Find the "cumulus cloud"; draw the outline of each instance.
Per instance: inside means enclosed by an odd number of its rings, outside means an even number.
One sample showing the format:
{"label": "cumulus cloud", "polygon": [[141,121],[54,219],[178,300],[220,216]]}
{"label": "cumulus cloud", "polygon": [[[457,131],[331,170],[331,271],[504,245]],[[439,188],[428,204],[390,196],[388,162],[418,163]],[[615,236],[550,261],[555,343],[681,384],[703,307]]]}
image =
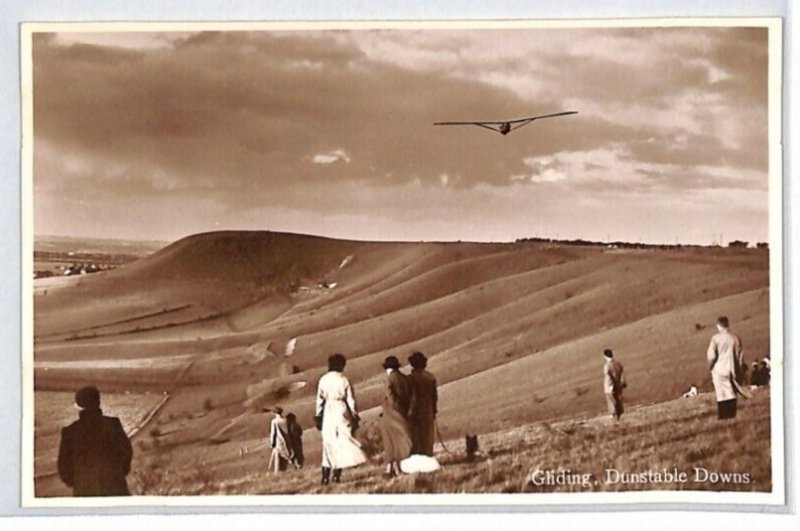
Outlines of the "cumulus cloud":
{"label": "cumulus cloud", "polygon": [[[466,214],[513,189],[536,212],[552,211],[554,225],[579,223],[569,209],[601,196],[610,201],[626,201],[632,192],[659,203],[724,189],[734,194],[765,189],[767,177],[767,30],[756,28],[613,29],[258,32],[36,34],[33,45],[36,231],[70,231],[75,206],[104,215],[115,205],[142,204],[140,216],[172,216],[176,209],[164,205],[203,204],[222,225],[282,226],[299,211],[328,229],[333,216],[345,219],[354,212],[372,212],[383,196],[387,231],[401,236],[410,206],[429,205],[432,210],[418,219],[431,219],[447,208]],[[575,109],[578,115],[538,121],[506,137],[475,127],[435,128],[434,121],[504,119]],[[201,215],[180,217],[186,224],[166,236],[206,229]],[[502,217],[504,209],[491,210],[510,237],[530,228]],[[110,232],[131,232],[130,219],[102,224]],[[430,224],[431,237],[447,239],[443,224]],[[766,200],[757,230],[766,232]],[[437,205],[421,200],[436,190]],[[404,205],[396,191],[411,199]]]}

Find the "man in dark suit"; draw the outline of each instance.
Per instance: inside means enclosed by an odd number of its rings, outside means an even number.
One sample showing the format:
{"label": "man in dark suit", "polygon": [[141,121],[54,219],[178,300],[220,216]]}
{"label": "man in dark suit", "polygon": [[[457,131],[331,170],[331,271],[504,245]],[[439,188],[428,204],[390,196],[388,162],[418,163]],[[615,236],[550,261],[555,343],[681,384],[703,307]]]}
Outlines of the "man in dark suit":
{"label": "man in dark suit", "polygon": [[422,352],[414,352],[409,358],[409,362],[413,368],[410,377],[413,387],[410,423],[413,444],[412,449],[412,454],[420,454],[433,456],[435,425],[434,425],[438,407],[438,394],[436,377],[426,370],[427,364],[427,358]]}
{"label": "man in dark suit", "polygon": [[58,459],[58,472],[63,482],[72,488],[74,496],[119,496],[130,495],[126,481],[126,477],[130,470],[132,455],[132,446],[118,418],[104,416],[100,407],[100,393],[96,387],[85,387],[76,392],[75,403],[80,410],[79,419],[62,430]]}

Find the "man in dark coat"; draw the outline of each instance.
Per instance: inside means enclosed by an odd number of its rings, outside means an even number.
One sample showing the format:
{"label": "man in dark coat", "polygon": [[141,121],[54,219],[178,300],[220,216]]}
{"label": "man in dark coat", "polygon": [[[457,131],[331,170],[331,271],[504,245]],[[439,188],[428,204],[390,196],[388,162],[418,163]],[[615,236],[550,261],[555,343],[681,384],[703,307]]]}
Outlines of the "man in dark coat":
{"label": "man in dark coat", "polygon": [[58,457],[58,472],[63,482],[72,488],[74,496],[119,496],[130,495],[126,481],[126,477],[130,470],[132,455],[132,446],[118,418],[104,416],[100,407],[100,393],[96,387],[85,387],[76,392],[75,403],[80,409],[79,420],[64,428],[63,427]]}
{"label": "man in dark coat", "polygon": [[427,357],[422,352],[415,352],[407,359],[413,368],[409,377],[413,388],[410,421],[412,436],[412,454],[420,454],[433,456],[433,452],[435,428],[434,424],[438,406],[438,394],[436,377],[426,370],[427,364]]}

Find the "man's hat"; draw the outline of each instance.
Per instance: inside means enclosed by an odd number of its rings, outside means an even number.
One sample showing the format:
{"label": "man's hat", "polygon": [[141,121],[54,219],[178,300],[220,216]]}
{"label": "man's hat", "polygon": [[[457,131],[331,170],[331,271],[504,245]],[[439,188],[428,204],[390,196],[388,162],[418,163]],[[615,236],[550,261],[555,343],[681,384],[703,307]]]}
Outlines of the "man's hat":
{"label": "man's hat", "polygon": [[605,349],[603,353],[606,358],[613,358],[613,351],[610,349]]}
{"label": "man's hat", "polygon": [[93,386],[88,386],[82,388],[76,392],[75,399],[75,404],[82,409],[98,408],[100,404],[100,394],[98,389]]}
{"label": "man's hat", "polygon": [[424,368],[427,364],[427,358],[422,352],[416,351],[409,356],[408,360],[412,367],[419,368]]}
{"label": "man's hat", "polygon": [[398,358],[395,356],[389,356],[384,359],[383,365],[382,365],[384,369],[395,369],[395,370],[400,368],[400,364]]}

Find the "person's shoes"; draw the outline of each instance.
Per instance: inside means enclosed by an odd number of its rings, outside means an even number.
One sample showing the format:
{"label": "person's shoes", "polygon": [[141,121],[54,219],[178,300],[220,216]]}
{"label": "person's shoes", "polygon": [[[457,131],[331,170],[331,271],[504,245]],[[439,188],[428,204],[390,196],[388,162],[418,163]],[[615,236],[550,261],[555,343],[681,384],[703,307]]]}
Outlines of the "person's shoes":
{"label": "person's shoes", "polygon": [[330,480],[331,469],[326,467],[322,467],[322,473],[321,484],[324,485],[328,485]]}
{"label": "person's shoes", "polygon": [[335,469],[333,472],[333,479],[334,483],[341,483],[341,469]]}

